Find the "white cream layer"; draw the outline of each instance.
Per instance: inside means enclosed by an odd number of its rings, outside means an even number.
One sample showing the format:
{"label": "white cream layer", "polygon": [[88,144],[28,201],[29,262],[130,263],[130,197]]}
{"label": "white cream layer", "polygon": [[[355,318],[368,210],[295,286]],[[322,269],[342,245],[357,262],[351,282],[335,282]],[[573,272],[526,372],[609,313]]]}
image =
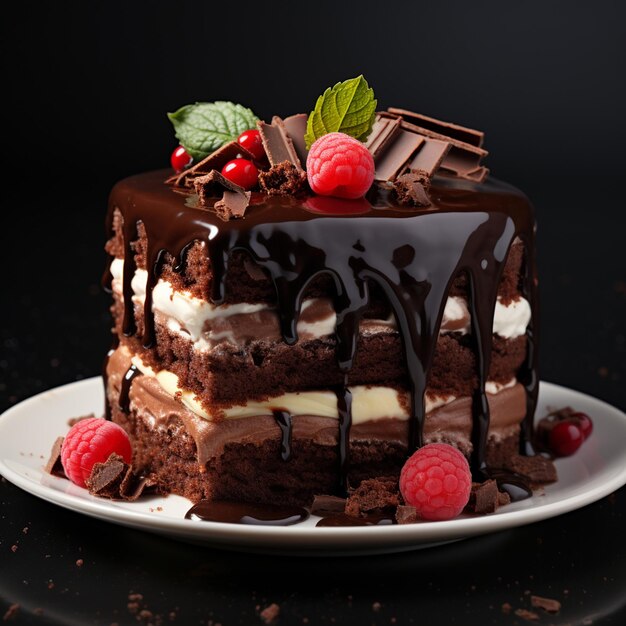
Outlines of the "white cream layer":
{"label": "white cream layer", "polygon": [[[272,415],[275,410],[287,411],[292,415],[311,415],[338,419],[337,395],[330,391],[304,391],[287,393],[262,401],[251,401],[220,411],[219,418],[234,419],[264,415]],[[393,418],[401,420],[408,420],[409,416],[407,409],[409,402],[408,394],[391,387],[354,385],[348,388],[352,395],[352,424],[359,424],[384,418]],[[214,419],[213,415],[205,410],[193,393],[180,387],[178,377],[168,370],[155,371],[144,363],[139,357],[133,356],[132,363],[145,375],[155,378],[165,392],[176,398],[195,414],[208,420]],[[451,395],[443,397],[427,394],[425,400],[426,413],[454,401],[456,397]],[[513,379],[505,385],[488,381],[486,388],[487,393],[494,395],[500,391],[515,385],[517,380]],[[128,350],[122,346],[121,350]]]}
{"label": "white cream layer", "polygon": [[[153,311],[166,317],[168,326],[171,331],[190,338],[194,343],[196,349],[205,350],[221,340],[233,340],[229,333],[215,334],[210,331],[210,321],[235,315],[255,313],[272,308],[264,303],[259,304],[243,303],[216,306],[205,300],[200,299],[185,291],[175,290],[170,282],[159,279],[153,290]],[[520,298],[505,306],[498,299],[494,313],[493,332],[506,339],[512,339],[525,334],[531,315],[530,305],[526,299]],[[467,334],[470,329],[470,317],[465,299],[453,296],[447,299],[442,323],[466,321],[456,332]],[[314,323],[298,322],[297,329],[299,335],[314,338],[320,338],[331,334],[335,331],[336,317],[334,312],[325,318]],[[137,268],[132,281],[133,301],[143,306],[147,281],[147,271]],[[117,258],[111,262],[112,289],[122,298],[124,260]],[[377,320],[376,325],[395,328],[395,322],[393,318],[386,320]],[[305,300],[302,305],[302,311],[312,304],[313,300]],[[203,330],[208,326],[209,330]]]}

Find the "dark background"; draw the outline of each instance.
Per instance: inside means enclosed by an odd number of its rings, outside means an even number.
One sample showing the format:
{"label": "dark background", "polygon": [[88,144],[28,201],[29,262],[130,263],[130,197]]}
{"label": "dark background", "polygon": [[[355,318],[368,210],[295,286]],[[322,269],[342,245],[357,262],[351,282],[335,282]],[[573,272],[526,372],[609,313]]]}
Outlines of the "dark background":
{"label": "dark background", "polygon": [[[108,343],[107,297],[99,289],[107,191],[118,178],[143,170],[166,166],[175,141],[165,113],[195,100],[229,99],[250,106],[260,117],[308,111],[325,87],[363,72],[383,106],[400,106],[485,130],[491,171],[527,191],[538,211],[542,309],[541,378],[590,393],[626,410],[626,280],[624,176],[626,89],[625,11],[620,2],[499,2],[324,3],[110,2],[18,3],[2,20],[4,166],[1,238],[0,410],[46,388],[98,374]],[[177,623],[257,624],[257,607],[275,601],[282,604],[281,624],[308,623],[519,623],[521,618],[501,612],[502,603],[528,607],[527,591],[560,599],[565,606],[559,617],[542,616],[541,623],[624,623],[626,579],[625,490],[582,510],[526,528],[409,555],[313,561],[227,554],[193,547],[96,522],[43,503],[0,481],[0,615],[15,601],[23,606],[14,623],[136,623],[126,607],[128,592],[141,592],[148,607],[168,621],[169,611],[177,611]]]}

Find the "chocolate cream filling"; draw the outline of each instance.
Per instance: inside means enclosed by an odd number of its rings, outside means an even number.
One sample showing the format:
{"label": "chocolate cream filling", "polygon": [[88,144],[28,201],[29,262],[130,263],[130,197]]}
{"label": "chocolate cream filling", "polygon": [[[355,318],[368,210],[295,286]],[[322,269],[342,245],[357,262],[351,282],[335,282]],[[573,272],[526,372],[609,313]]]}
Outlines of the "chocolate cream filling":
{"label": "chocolate cream filling", "polygon": [[[280,440],[283,435],[274,415],[262,415],[213,421],[203,418],[187,408],[175,397],[166,392],[154,377],[144,376],[127,376],[132,364],[128,351],[119,349],[111,355],[107,366],[109,402],[123,406],[127,412],[131,406],[149,429],[170,429],[182,424],[196,444],[198,464],[203,467],[210,459],[220,456],[228,443],[260,445],[267,440]],[[471,398],[463,396],[427,412],[424,427],[425,443],[442,441],[456,446],[466,455],[471,454],[472,406]],[[488,438],[498,441],[516,434],[526,412],[525,393],[522,384],[516,383],[512,386],[500,388],[497,394],[487,393],[491,414]],[[384,441],[408,447],[409,421],[382,415],[377,418],[353,425],[349,434],[350,441]],[[309,440],[320,445],[337,446],[339,435],[337,418],[311,415],[293,415],[291,438]]]}

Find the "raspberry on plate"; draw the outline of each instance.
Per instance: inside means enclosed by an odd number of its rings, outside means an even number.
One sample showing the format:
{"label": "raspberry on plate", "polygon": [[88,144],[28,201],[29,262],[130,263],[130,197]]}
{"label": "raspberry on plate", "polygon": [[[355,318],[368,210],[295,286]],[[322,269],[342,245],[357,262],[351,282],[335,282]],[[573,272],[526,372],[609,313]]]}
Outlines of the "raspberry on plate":
{"label": "raspberry on plate", "polygon": [[101,418],[94,417],[79,421],[69,431],[63,442],[61,450],[61,460],[65,473],[71,481],[84,488],[95,463],[104,463],[112,453],[116,453],[122,457],[126,463],[130,464],[132,455],[131,445],[128,435],[119,425]]}
{"label": "raspberry on plate", "polygon": [[375,169],[373,157],[363,143],[343,133],[334,132],[322,136],[313,143],[307,158],[307,177],[312,190],[317,194],[353,199],[363,197],[373,183]]}
{"label": "raspberry on plate", "polygon": [[426,520],[449,520],[459,515],[469,500],[472,481],[469,465],[462,453],[452,446],[441,443],[427,444],[415,452],[406,462],[402,469],[400,477],[400,491],[406,503],[415,507],[420,518]]}

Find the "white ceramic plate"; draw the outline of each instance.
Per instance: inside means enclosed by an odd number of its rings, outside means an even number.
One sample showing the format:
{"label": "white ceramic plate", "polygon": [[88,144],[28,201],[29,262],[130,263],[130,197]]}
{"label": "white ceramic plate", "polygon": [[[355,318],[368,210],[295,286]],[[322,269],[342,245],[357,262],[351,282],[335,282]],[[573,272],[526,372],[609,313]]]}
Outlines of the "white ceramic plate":
{"label": "white ceramic plate", "polygon": [[0,418],[0,474],[29,493],[71,510],[114,523],[197,543],[234,550],[299,554],[369,554],[403,551],[511,528],[549,518],[582,507],[611,493],[626,483],[626,414],[607,404],[578,392],[549,383],[542,383],[537,415],[546,415],[546,407],[572,406],[591,415],[594,422],[594,432],[574,456],[557,461],[559,482],[545,488],[545,493],[504,507],[494,514],[477,517],[463,517],[443,522],[426,522],[400,526],[325,528],[315,528],[315,516],[301,524],[288,527],[268,527],[193,521],[183,518],[191,502],[178,496],[143,498],[133,503],[119,502],[93,497],[67,480],[51,476],[43,471],[55,438],[68,432],[67,418],[103,411],[102,380],[98,377],[63,386],[37,395],[6,411]]}

